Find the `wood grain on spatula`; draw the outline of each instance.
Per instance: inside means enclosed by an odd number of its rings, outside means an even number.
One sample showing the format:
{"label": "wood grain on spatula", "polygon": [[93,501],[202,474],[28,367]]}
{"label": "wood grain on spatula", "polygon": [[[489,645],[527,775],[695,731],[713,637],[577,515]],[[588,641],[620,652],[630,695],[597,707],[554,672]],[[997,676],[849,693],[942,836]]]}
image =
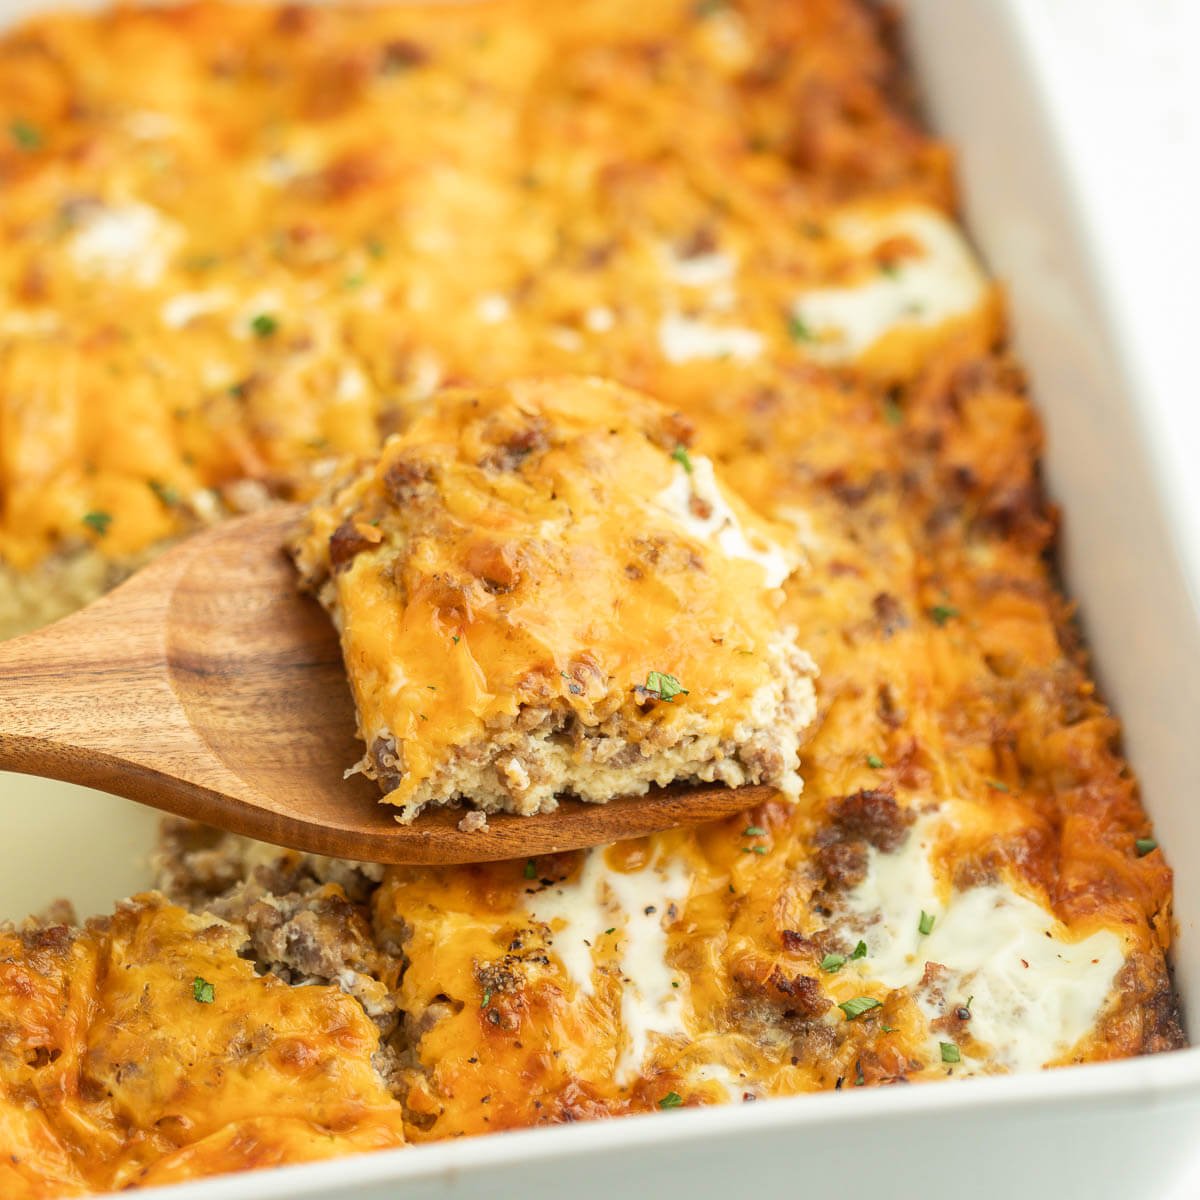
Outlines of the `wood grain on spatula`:
{"label": "wood grain on spatula", "polygon": [[343,777],[344,768],[362,755],[336,633],[323,610],[297,591],[294,572],[280,545],[300,511],[294,506],[279,506],[194,536],[83,611],[30,634],[0,644],[0,768],[90,785],[160,809],[280,845],[367,862],[433,864],[507,859],[596,845],[731,815],[771,797],[768,787],[676,786],[599,805],[566,800],[555,813],[531,816],[491,815],[488,831],[464,833],[456,829],[463,810],[429,809],[410,826],[400,826],[374,784],[361,776]]}

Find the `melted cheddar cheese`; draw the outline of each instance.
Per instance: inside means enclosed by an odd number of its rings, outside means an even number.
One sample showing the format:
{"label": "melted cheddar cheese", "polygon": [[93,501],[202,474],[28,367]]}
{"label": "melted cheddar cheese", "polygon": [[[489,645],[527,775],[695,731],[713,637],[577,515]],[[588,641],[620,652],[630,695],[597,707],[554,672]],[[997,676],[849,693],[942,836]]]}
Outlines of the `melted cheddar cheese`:
{"label": "melted cheddar cheese", "polygon": [[369,1063],[379,1034],[358,1003],[330,987],[291,988],[238,956],[243,934],[216,918],[192,915],[148,893],[78,932],[56,925],[26,933],[0,932],[0,1159],[0,1193],[11,1200],[111,1190],[404,1144],[402,1115]]}
{"label": "melted cheddar cheese", "polygon": [[[164,1035],[98,963],[112,936],[95,927],[42,959],[7,935],[0,970],[23,972],[0,1017],[0,1131],[18,1163],[0,1162],[0,1191],[43,1194],[213,1172],[260,1159],[295,1160],[359,1146],[787,1093],[1013,1070],[1167,1050],[1184,1042],[1166,965],[1172,882],[1048,560],[1056,521],[1037,484],[1041,430],[1006,342],[998,297],[954,224],[949,152],[912,119],[889,18],[859,0],[578,0],[481,0],[475,4],[288,7],[212,3],[46,16],[0,40],[0,621],[9,629],[38,620],[79,570],[102,568],[70,595],[91,594],[150,548],[228,510],[317,492],[346,456],[372,456],[385,436],[419,426],[438,388],[491,389],[528,376],[600,375],[653,396],[694,425],[693,464],[705,460],[805,568],[786,579],[779,623],[796,627],[820,668],[816,717],[803,733],[804,795],[727,821],[582,854],[476,867],[362,873],[352,901],[380,956],[365,967],[396,1009],[388,1100],[369,1066],[376,1049],[348,997],[253,977],[233,938],[161,907],[117,914],[115,929],[158,928],[134,971],[155,976],[145,1004],[171,1007]],[[262,881],[275,852],[226,843],[227,862],[196,861],[195,906],[249,898],[235,920],[269,944],[285,909]],[[259,1032],[251,1053],[227,1069],[212,1033],[224,995]],[[313,1128],[287,1062],[315,1053],[328,1112],[358,1115]],[[194,1044],[208,1090],[185,1089],[182,1110],[161,1099]],[[154,1061],[152,1070],[93,1083],[83,1038],[102,1064]],[[188,998],[194,975],[215,983],[213,1007]],[[287,945],[259,958],[286,975]],[[67,983],[61,956],[82,956]]]}
{"label": "melted cheddar cheese", "polygon": [[591,379],[566,378],[442,395],[385,445],[382,456],[336,481],[331,498],[312,507],[293,547],[302,574],[330,609],[339,629],[367,755],[361,764],[411,820],[423,805],[463,797],[487,810],[550,811],[564,790],[597,802],[682,778],[773,784],[795,796],[797,739],[814,711],[810,663],[779,630],[780,588],[795,562],[773,541],[789,530],[772,527],[714,483],[710,462],[689,455],[690,431],[678,416],[623,388]]}

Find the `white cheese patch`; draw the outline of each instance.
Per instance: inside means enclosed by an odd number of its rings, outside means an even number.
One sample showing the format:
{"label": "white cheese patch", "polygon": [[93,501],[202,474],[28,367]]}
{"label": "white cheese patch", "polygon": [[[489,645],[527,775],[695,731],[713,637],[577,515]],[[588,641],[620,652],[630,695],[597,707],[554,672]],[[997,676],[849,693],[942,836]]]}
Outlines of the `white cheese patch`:
{"label": "white cheese patch", "polygon": [[179,293],[165,301],[160,309],[160,316],[163,323],[170,328],[182,328],[195,318],[220,309],[228,303],[228,294],[222,291],[215,291]]}
{"label": "white cheese patch", "polygon": [[[915,988],[930,962],[947,967],[942,1004],[925,995],[918,999],[930,1021],[971,1000],[970,1035],[991,1047],[991,1062],[1011,1071],[1033,1071],[1063,1055],[1092,1030],[1126,957],[1121,938],[1105,929],[1073,943],[1061,923],[1039,905],[1002,882],[952,893],[946,904],[940,900],[928,857],[937,840],[939,817],[919,819],[901,849],[890,855],[871,849],[867,878],[846,897],[843,930],[850,945],[861,939],[867,944],[868,956],[844,967],[890,988]],[[931,1032],[928,1051],[931,1062],[940,1061],[938,1042],[948,1037]],[[922,911],[934,919],[929,935],[919,933]],[[973,1063],[965,1052],[958,1073],[971,1074]]]}
{"label": "white cheese patch", "polygon": [[746,1080],[737,1076],[726,1065],[719,1063],[702,1063],[691,1070],[688,1077],[693,1084],[701,1084],[713,1081],[725,1091],[725,1097],[727,1101],[741,1100],[746,1092],[753,1094],[753,1089],[748,1086]]}
{"label": "white cheese patch", "polygon": [[674,282],[693,288],[706,288],[727,282],[735,276],[737,265],[736,260],[729,254],[718,252],[707,253],[684,258],[677,257],[668,251],[668,273]]}
{"label": "white cheese patch", "polygon": [[337,377],[334,396],[336,401],[340,403],[350,403],[358,400],[367,395],[370,389],[369,380],[362,370],[356,366],[347,364],[341,368]]}
{"label": "white cheese patch", "polygon": [[584,324],[589,331],[595,333],[603,333],[611,331],[615,325],[615,317],[612,309],[605,306],[592,306],[587,309],[584,315]]}
{"label": "white cheese patch", "polygon": [[86,209],[82,224],[70,238],[68,252],[78,272],[84,276],[133,283],[142,287],[151,287],[161,279],[173,254],[183,240],[179,229],[156,209],[148,205],[134,202],[115,206],[100,206]]}
{"label": "white cheese patch", "polygon": [[760,356],[764,347],[764,339],[758,332],[749,329],[714,325],[672,312],[661,319],[658,330],[660,347],[666,358],[673,363],[682,363],[695,360],[731,358],[743,361],[752,360]]}
{"label": "white cheese patch", "polygon": [[594,995],[593,948],[604,938],[615,938],[622,983],[621,1022],[623,1037],[615,1073],[616,1082],[624,1085],[638,1076],[647,1053],[650,1035],[685,1036],[681,977],[674,974],[666,963],[668,911],[672,905],[682,908],[691,886],[686,866],[677,858],[657,861],[640,870],[626,873],[614,870],[607,864],[603,847],[589,852],[579,875],[572,883],[542,889],[526,897],[526,906],[534,920],[551,927],[551,948],[582,996]]}
{"label": "white cheese patch", "polygon": [[476,310],[479,320],[486,324],[498,324],[508,319],[512,311],[510,302],[504,295],[497,293],[491,293],[481,297],[477,303]]}
{"label": "white cheese patch", "polygon": [[[782,548],[765,540],[758,546],[752,545],[736,515],[728,504],[715,480],[711,460],[698,455],[690,458],[692,469],[690,473],[680,464],[676,466],[670,484],[655,496],[655,503],[682,525],[691,537],[717,545],[726,556],[757,562],[764,569],[767,587],[778,588],[796,567]],[[693,498],[709,511],[707,516],[698,516],[693,509]]]}
{"label": "white cheese patch", "polygon": [[932,209],[914,206],[868,219],[861,216],[840,218],[832,227],[833,234],[869,256],[874,247],[893,238],[909,239],[920,247],[920,257],[902,257],[891,272],[875,271],[865,280],[848,286],[812,289],[799,294],[793,304],[793,315],[811,337],[801,344],[810,356],[820,361],[840,362],[853,360],[891,330],[905,326],[931,327],[974,310],[986,296],[987,280],[964,237],[949,219]]}
{"label": "white cheese patch", "polygon": [[431,351],[419,350],[413,356],[408,365],[407,385],[410,398],[417,400],[427,399],[438,389],[443,377],[443,367],[441,362]]}

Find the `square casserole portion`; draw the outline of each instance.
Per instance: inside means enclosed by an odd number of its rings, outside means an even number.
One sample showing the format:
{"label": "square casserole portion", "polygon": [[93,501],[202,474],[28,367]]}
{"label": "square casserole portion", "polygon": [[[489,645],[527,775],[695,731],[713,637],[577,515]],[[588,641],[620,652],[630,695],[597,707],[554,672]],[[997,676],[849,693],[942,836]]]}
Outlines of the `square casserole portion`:
{"label": "square casserole portion", "polygon": [[[372,460],[349,467],[311,508],[291,547],[304,584],[330,612],[339,631],[366,752],[358,766],[411,821],[425,805],[468,803],[481,812],[551,812],[564,792],[598,803],[679,780],[772,785],[791,796],[799,792],[798,751],[802,732],[815,715],[814,665],[779,622],[783,583],[796,567],[772,527],[716,482],[709,459],[689,455],[690,428],[682,418],[636,392],[594,378],[519,381],[495,390],[447,390]],[[463,827],[481,827],[484,818],[471,814]]]}

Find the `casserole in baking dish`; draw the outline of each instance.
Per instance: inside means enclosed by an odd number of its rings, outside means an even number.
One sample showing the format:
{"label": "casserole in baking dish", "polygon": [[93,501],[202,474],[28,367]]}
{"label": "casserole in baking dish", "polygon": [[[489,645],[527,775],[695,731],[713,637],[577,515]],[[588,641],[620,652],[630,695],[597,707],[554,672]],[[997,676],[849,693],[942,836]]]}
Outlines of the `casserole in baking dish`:
{"label": "casserole in baking dish", "polygon": [[[824,277],[800,299],[789,295],[781,323],[755,343],[728,334],[758,334],[757,324],[734,325],[721,307],[711,324],[692,313],[666,314],[654,325],[668,377],[677,370],[687,402],[722,427],[711,434],[737,470],[737,435],[759,434],[737,482],[750,500],[772,512],[786,501],[825,591],[794,599],[815,632],[828,620],[817,655],[826,671],[826,697],[836,697],[808,754],[813,819],[773,808],[703,835],[673,835],[638,855],[593,855],[587,864],[515,864],[514,878],[481,876],[489,917],[480,927],[479,900],[470,891],[456,904],[452,879],[394,873],[376,889],[368,874],[299,864],[288,879],[258,851],[227,842],[207,845],[181,830],[168,847],[167,870],[175,887],[199,908],[223,911],[254,943],[255,956],[283,975],[330,978],[339,972],[308,970],[298,954],[338,946],[335,936],[302,942],[301,929],[353,931],[354,919],[331,906],[364,898],[374,926],[363,943],[344,948],[348,978],[336,980],[385,1023],[396,1018],[397,995],[406,1030],[385,1070],[400,1081],[409,1137],[489,1128],[495,1112],[508,1125],[534,1122],[549,1100],[560,1118],[630,1108],[671,1109],[684,1103],[752,1095],[928,1074],[1033,1065],[1059,1057],[1090,1057],[1177,1042],[1158,937],[1135,917],[1133,941],[1105,942],[1106,924],[1126,933],[1117,911],[1148,884],[1151,912],[1161,912],[1168,882],[1157,851],[1135,845],[1149,834],[1116,759],[1107,758],[1104,716],[1080,687],[1086,681],[1053,641],[1038,641],[1057,603],[1036,556],[1046,534],[1036,493],[989,512],[989,476],[974,481],[952,470],[992,454],[996,427],[1013,446],[1015,458],[996,472],[1009,485],[1031,466],[1036,435],[1007,366],[991,357],[992,317],[976,273],[935,217],[920,213],[916,251],[902,264],[874,257],[890,236],[867,247],[876,271],[868,277],[891,307],[931,303],[907,291],[940,246],[951,257],[970,319],[924,322],[929,310],[899,314],[908,334],[879,351],[871,339],[846,367],[836,343],[845,342],[847,289]],[[922,673],[970,687],[972,654],[1015,657],[984,665],[998,680],[1025,671],[1040,651],[1051,654],[1059,672],[1043,690],[1012,684],[1013,758],[994,757],[994,692],[981,702],[989,736],[980,739],[970,705],[934,699],[926,726],[948,742],[934,770],[901,743],[914,734],[911,696],[926,704]],[[998,956],[957,946],[954,933],[980,927],[970,905],[979,905],[1012,946],[1051,943],[1047,962],[1016,953],[1039,973],[1039,993],[1060,1005],[1054,1019],[1036,1021],[1033,1031],[998,1028],[1022,984],[993,971]],[[1057,841],[1052,879],[1065,922],[1047,919],[1050,888],[1037,880],[1038,805],[1060,802],[1058,771],[1079,768],[1081,737],[1085,763],[1105,776],[1082,785],[1066,842]],[[186,1118],[195,1130],[214,1115],[180,1111],[156,1110],[154,1135],[167,1171],[230,1166],[245,1142],[219,1129],[198,1152],[189,1151]],[[738,403],[742,376],[753,376],[762,360],[798,364],[811,409],[757,392]],[[181,1003],[190,1020],[215,1015],[217,997],[227,995],[226,979],[196,976],[180,997],[151,987],[149,1003]],[[62,953],[127,956],[129,915],[76,941],[58,934]],[[276,1157],[303,1156],[333,1129],[329,1120],[292,1145],[276,1130],[256,1129],[257,1145],[281,1148]],[[1095,804],[1105,820],[1129,801],[1120,855],[1088,832]],[[388,970],[368,960],[400,942],[408,971],[382,1000],[370,990]],[[860,711],[853,701],[864,659],[874,681],[905,677],[910,685],[900,697],[876,690]],[[137,1086],[118,1078],[117,1095],[96,1102],[137,1128],[147,1114],[129,1102]],[[1092,851],[1103,845],[1102,868],[1120,880],[1117,905],[1098,904]],[[981,979],[992,1002],[985,1017],[967,990],[947,1007],[946,985],[960,989],[967,976]],[[86,529],[105,539],[122,511],[88,507]],[[1079,968],[1069,992],[1046,983],[1083,946]],[[980,581],[997,549],[1017,588]],[[855,579],[855,566],[903,579],[911,590],[898,596],[872,577]],[[490,1068],[498,1079],[520,1077],[520,1093],[483,1091]],[[133,1181],[145,1163],[128,1154],[105,1163]],[[31,1079],[62,1061],[50,1048],[27,1064]],[[939,851],[967,871],[937,884]],[[563,997],[584,1012],[585,1024],[563,1030]],[[991,825],[999,816],[1022,836],[1016,853]],[[134,924],[154,930],[163,913],[143,904]],[[543,1061],[545,1051],[583,1055],[559,1070]],[[740,229],[735,209],[720,214],[718,237]],[[284,918],[272,926],[249,916],[256,903]],[[843,36],[861,17],[839,7],[827,13],[851,23],[836,29]],[[549,1040],[527,1048],[512,1022]],[[706,6],[688,17],[698,23],[729,15]],[[1023,927],[1024,904],[1043,904],[1033,927]],[[952,486],[964,492],[958,510],[942,511]],[[933,872],[926,895],[911,894],[924,869]],[[710,927],[688,916],[703,896]],[[927,595],[929,557],[937,568],[937,595]],[[857,596],[866,628],[846,623]],[[716,961],[686,962],[703,946],[716,951]],[[825,470],[792,478],[792,468],[816,462]],[[505,936],[513,912],[522,913],[517,937]],[[852,561],[831,554],[829,540],[839,539]],[[871,124],[855,104],[850,129]],[[836,162],[847,147],[835,136],[828,151]],[[1058,726],[1077,731],[1057,740],[1065,759],[1054,758]],[[939,380],[931,362],[951,372],[954,387]],[[976,644],[992,630],[998,643],[985,652]],[[1056,1029],[1047,1054],[1035,1036]],[[900,884],[898,897],[886,892],[893,867]],[[924,967],[940,958],[951,980]],[[1032,747],[1018,737],[1032,717]],[[1054,784],[1039,789],[1042,769],[1054,774]],[[1062,837],[1062,817],[1048,822],[1055,838]],[[160,1101],[143,1079],[138,1096]],[[241,881],[256,863],[266,868],[248,883]],[[685,977],[659,977],[664,962]],[[852,247],[847,282],[858,282]],[[888,740],[866,747],[868,730]],[[993,758],[973,759],[982,741]],[[487,1048],[487,1055],[471,1053],[472,1038]],[[939,802],[911,802],[919,790]],[[585,945],[617,934],[611,946]],[[1066,696],[1082,708],[1065,715]],[[1058,890],[1060,878],[1085,884]],[[990,1019],[986,1039],[972,1032]],[[95,1087],[94,1059],[84,1074]],[[640,978],[632,963],[652,964]],[[705,285],[674,281],[680,291]],[[69,1079],[69,1058],[56,1078]],[[955,786],[942,794],[947,771]],[[55,951],[35,941],[36,954]],[[283,930],[281,951],[271,940]]]}

